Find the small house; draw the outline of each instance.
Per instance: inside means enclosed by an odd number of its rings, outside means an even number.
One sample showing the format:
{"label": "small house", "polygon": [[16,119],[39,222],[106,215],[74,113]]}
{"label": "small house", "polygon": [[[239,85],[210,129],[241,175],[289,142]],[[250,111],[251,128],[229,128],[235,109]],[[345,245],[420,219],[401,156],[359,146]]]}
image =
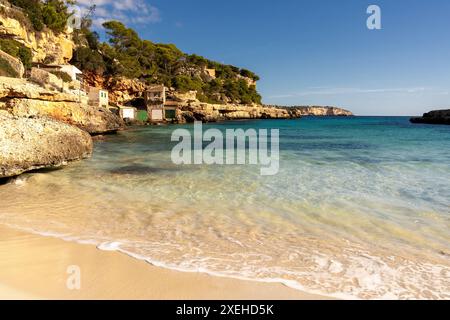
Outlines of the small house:
{"label": "small house", "polygon": [[145,103],[147,108],[147,112],[149,120],[153,122],[159,122],[164,120],[164,105],[166,102],[166,89],[164,85],[157,85],[148,88],[144,94]]}
{"label": "small house", "polygon": [[166,87],[163,85],[156,85],[148,88],[145,93],[144,98],[148,106],[149,105],[164,105],[166,101]]}
{"label": "small house", "polygon": [[109,100],[108,91],[103,89],[93,87],[89,87],[88,95],[89,99],[89,105],[93,106],[108,107],[109,103]]}

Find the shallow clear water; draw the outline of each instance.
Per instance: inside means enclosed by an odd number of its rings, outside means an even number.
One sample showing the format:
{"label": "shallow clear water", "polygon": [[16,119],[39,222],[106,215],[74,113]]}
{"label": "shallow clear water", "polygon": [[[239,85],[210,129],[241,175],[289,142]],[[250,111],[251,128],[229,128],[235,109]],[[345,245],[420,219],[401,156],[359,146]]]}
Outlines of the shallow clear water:
{"label": "shallow clear water", "polygon": [[207,128],[280,128],[280,172],[274,176],[260,176],[259,166],[176,166],[170,160],[172,130],[180,127],[192,129],[191,125],[181,126],[145,127],[120,133],[96,144],[94,156],[88,160],[71,165],[61,170],[28,174],[0,187],[0,223],[71,240],[96,244],[100,249],[121,251],[154,264],[185,271],[201,271],[213,274],[266,281],[279,281],[298,289],[340,297],[379,298],[450,298],[450,126],[410,125],[407,117],[357,117],[353,118],[306,118],[298,120],[270,120],[233,122],[203,125]]}

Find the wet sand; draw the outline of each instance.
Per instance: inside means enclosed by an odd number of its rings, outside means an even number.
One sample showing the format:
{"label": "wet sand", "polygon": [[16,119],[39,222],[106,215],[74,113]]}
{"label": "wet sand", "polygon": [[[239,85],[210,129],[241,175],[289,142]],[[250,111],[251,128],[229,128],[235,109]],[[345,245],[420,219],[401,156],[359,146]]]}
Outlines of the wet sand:
{"label": "wet sand", "polygon": [[[217,277],[201,273],[186,273],[156,267],[118,252],[98,250],[95,246],[79,244],[50,237],[45,237],[0,226],[0,299],[226,299],[326,299],[323,297],[298,291],[277,283],[266,283]],[[80,271],[80,289],[68,289],[67,282],[72,285],[76,285],[75,273],[68,274],[68,270]],[[69,268],[76,265],[75,269]]]}

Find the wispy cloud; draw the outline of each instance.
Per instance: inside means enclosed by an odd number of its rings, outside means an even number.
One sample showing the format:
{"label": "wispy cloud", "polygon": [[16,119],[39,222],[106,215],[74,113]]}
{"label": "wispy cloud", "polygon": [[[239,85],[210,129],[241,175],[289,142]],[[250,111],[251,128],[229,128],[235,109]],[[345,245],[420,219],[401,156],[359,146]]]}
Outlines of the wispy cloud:
{"label": "wispy cloud", "polygon": [[113,0],[78,0],[77,3],[80,13],[86,12],[89,7],[95,4],[96,8],[93,18],[93,23],[95,27],[100,27],[105,22],[111,20],[118,20],[126,24],[134,23],[135,24],[156,23],[161,21],[161,14],[159,9],[147,3],[143,0],[119,0],[121,1]]}
{"label": "wispy cloud", "polygon": [[318,87],[310,88],[308,90],[291,93],[281,94],[277,95],[273,95],[267,98],[273,99],[280,98],[289,98],[311,96],[327,96],[332,95],[355,94],[392,93],[418,93],[427,91],[428,89],[424,87],[402,88],[376,88],[372,89],[352,88],[340,88]]}

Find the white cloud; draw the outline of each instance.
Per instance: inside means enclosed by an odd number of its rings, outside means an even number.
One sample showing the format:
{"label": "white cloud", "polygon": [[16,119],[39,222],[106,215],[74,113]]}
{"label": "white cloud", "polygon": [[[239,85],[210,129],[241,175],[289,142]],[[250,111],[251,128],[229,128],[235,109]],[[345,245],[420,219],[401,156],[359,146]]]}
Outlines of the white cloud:
{"label": "white cloud", "polygon": [[77,3],[82,13],[87,11],[89,7],[95,4],[96,8],[93,18],[93,23],[95,27],[100,27],[105,22],[111,20],[118,20],[126,24],[134,23],[135,24],[156,23],[161,21],[161,15],[159,9],[147,3],[143,0],[123,0],[119,1],[115,0],[78,0]]}

